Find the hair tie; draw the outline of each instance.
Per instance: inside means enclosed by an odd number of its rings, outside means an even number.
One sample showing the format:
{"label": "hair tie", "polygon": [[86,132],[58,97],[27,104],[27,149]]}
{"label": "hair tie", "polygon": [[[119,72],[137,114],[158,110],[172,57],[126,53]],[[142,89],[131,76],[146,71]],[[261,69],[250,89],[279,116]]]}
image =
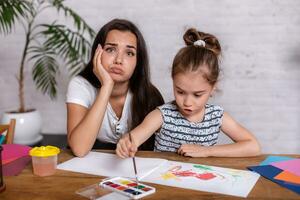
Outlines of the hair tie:
{"label": "hair tie", "polygon": [[194,46],[205,47],[206,44],[205,41],[200,39],[200,40],[195,41],[193,44]]}

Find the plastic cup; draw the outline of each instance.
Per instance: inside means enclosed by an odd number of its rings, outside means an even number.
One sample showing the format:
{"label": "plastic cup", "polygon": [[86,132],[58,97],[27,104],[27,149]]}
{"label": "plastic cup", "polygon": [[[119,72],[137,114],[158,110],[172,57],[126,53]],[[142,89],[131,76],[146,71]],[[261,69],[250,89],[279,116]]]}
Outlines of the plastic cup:
{"label": "plastic cup", "polygon": [[35,175],[42,176],[49,176],[54,174],[56,170],[57,164],[57,157],[59,152],[60,152],[59,148],[52,146],[42,146],[40,147],[34,147],[34,148],[30,150],[29,154],[32,156],[32,160],[33,172]]}

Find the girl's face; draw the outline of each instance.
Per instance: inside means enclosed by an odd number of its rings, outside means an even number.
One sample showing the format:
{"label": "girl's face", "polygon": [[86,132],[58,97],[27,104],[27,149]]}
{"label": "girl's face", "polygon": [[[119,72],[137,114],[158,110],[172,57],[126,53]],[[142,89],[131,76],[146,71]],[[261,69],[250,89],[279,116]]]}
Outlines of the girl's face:
{"label": "girl's face", "polygon": [[182,115],[190,121],[195,122],[202,121],[204,114],[205,109],[205,105],[207,102],[215,87],[209,84],[207,80],[203,78],[202,73],[198,71],[189,71],[187,72],[183,72],[175,74],[173,78],[173,87],[175,99],[179,110]]}
{"label": "girl's face", "polygon": [[136,66],[137,60],[137,41],[136,36],[132,33],[128,31],[111,30],[108,34],[104,45],[101,60],[103,67],[108,71],[112,78],[116,82],[128,82],[132,75]]}

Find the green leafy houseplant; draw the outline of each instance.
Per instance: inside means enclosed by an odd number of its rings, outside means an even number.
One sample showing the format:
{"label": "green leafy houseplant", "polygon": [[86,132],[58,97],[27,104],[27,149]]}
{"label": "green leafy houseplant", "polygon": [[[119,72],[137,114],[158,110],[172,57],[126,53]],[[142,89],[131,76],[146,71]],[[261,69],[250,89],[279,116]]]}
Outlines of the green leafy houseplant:
{"label": "green leafy houseplant", "polygon": [[[45,94],[48,94],[52,99],[56,97],[57,91],[57,87],[56,76],[59,72],[60,62],[63,61],[63,66],[66,66],[71,74],[76,74],[84,65],[88,60],[91,41],[95,34],[94,32],[83,19],[70,8],[64,5],[64,0],[0,0],[0,34],[8,35],[11,32],[16,23],[22,24],[25,32],[25,44],[19,66],[19,72],[17,76],[19,89],[18,93],[19,99],[19,107],[17,112],[21,113],[26,112],[24,97],[24,68],[28,61],[33,62],[32,76],[37,88]],[[74,22],[72,28],[54,21],[51,23],[37,23],[37,19],[46,9],[54,9],[58,14],[63,13],[66,18],[70,18]]]}

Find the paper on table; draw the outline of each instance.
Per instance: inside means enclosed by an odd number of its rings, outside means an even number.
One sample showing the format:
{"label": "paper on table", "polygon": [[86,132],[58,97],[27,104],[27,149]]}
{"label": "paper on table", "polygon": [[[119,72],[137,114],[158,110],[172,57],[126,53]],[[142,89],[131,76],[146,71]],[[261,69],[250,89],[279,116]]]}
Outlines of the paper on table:
{"label": "paper on table", "polygon": [[[248,171],[202,165],[189,163],[169,161],[164,159],[148,158],[144,158],[136,157],[136,160],[138,171],[139,180],[153,183],[203,191],[213,192],[238,196],[246,197],[255,184],[259,177],[259,174]],[[115,155],[111,154],[96,152],[90,152],[88,155],[82,158],[74,158],[58,165],[58,169],[98,175],[114,177],[118,176],[127,177],[133,179],[135,176],[131,158],[125,159],[121,159]]]}
{"label": "paper on table", "polygon": [[260,176],[259,174],[244,170],[240,170],[228,168],[217,167],[199,164],[188,163],[169,161],[162,166],[151,174],[143,179],[143,181],[148,182],[165,185],[195,190],[212,192],[231,195],[243,197],[247,197],[247,196],[256,183]]}
{"label": "paper on table", "polygon": [[[125,159],[120,158],[114,154],[103,153],[97,152],[91,152],[83,158],[76,157],[58,165],[57,168],[58,169],[71,171],[85,173],[89,174],[106,176],[110,177],[119,176],[126,177],[134,179],[135,175],[131,158]],[[164,163],[168,161],[164,159],[148,158],[144,158],[136,157],[136,162],[138,174],[139,181],[152,172]]]}
{"label": "paper on table", "polygon": [[15,176],[21,173],[24,168],[29,164],[31,160],[31,156],[24,156],[10,162],[3,165],[2,164],[3,175],[6,176]]}
{"label": "paper on table", "polygon": [[282,161],[291,160],[295,158],[283,156],[269,156],[263,161],[258,165],[268,165],[273,162],[278,162]]}
{"label": "paper on table", "polygon": [[300,176],[300,159],[294,159],[292,160],[285,161],[279,162],[271,163],[271,165],[281,169],[284,170],[288,171],[298,176]]}
{"label": "paper on table", "polygon": [[274,179],[280,180],[293,183],[298,184],[300,185],[300,176],[298,176],[294,174],[287,171],[282,171],[282,172],[274,177]]}
{"label": "paper on table", "polygon": [[2,145],[3,149],[2,154],[2,159],[3,163],[8,163],[8,161],[10,162],[18,158],[29,155],[29,150],[30,152],[31,147],[23,145],[17,144],[4,144]]}
{"label": "paper on table", "polygon": [[275,179],[274,177],[275,177],[283,171],[283,170],[278,168],[271,165],[265,165],[261,166],[252,166],[247,168],[249,169],[256,172],[260,174],[266,178],[282,186],[283,187],[288,188],[288,189],[293,191],[299,194],[300,194],[300,185],[296,184],[292,184],[288,182],[280,180]]}

